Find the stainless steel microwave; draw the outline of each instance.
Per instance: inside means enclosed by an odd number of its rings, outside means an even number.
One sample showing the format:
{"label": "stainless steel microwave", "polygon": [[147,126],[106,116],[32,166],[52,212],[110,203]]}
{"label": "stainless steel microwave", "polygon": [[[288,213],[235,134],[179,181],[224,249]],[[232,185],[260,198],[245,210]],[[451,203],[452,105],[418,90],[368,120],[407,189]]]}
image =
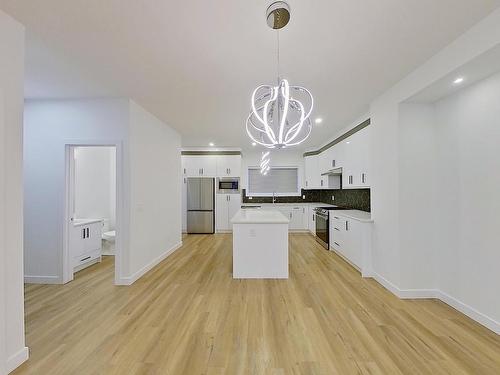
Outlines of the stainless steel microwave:
{"label": "stainless steel microwave", "polygon": [[240,179],[239,177],[236,177],[232,178],[217,178],[217,193],[230,194],[235,194],[240,192]]}

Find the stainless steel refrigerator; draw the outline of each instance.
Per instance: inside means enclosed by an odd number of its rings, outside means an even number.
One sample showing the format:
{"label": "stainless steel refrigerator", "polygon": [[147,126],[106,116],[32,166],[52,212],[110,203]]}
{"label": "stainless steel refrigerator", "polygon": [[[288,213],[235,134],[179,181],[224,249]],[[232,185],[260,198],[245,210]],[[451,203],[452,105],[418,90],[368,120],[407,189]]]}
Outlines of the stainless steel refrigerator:
{"label": "stainless steel refrigerator", "polygon": [[187,232],[192,234],[205,233],[215,233],[215,223],[214,206],[215,202],[214,187],[214,178],[187,178]]}

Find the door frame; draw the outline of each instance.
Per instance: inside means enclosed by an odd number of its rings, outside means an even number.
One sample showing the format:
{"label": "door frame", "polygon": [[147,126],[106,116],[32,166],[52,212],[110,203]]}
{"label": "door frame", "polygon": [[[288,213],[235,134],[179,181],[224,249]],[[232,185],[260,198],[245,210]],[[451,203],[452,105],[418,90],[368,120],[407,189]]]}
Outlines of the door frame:
{"label": "door frame", "polygon": [[74,275],[71,265],[70,246],[70,229],[72,213],[70,212],[73,185],[72,187],[74,168],[74,151],[76,147],[115,147],[116,153],[116,206],[115,210],[116,220],[115,228],[116,232],[115,243],[115,260],[114,285],[121,285],[122,273],[123,269],[122,264],[124,260],[125,226],[124,191],[123,145],[121,140],[68,140],[64,142],[65,144],[65,182],[63,234],[63,244],[62,265],[63,284],[73,281]]}

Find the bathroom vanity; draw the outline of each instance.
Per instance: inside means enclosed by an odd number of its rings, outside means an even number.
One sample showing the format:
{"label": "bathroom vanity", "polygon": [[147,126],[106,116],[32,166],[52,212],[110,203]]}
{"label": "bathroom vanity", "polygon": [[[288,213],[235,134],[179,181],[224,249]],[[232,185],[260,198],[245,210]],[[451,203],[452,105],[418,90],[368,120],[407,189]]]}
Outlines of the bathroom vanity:
{"label": "bathroom vanity", "polygon": [[72,231],[70,239],[70,251],[74,273],[91,265],[101,261],[102,257],[102,235],[103,219],[75,219],[73,223]]}

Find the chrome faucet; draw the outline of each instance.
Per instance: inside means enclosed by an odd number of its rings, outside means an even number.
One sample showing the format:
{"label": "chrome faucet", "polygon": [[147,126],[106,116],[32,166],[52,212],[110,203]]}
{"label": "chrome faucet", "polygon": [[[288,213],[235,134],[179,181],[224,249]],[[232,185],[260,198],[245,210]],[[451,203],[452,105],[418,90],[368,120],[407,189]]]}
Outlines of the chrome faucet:
{"label": "chrome faucet", "polygon": [[276,201],[275,195],[275,191],[273,191],[272,196],[272,203],[275,204],[275,199]]}

